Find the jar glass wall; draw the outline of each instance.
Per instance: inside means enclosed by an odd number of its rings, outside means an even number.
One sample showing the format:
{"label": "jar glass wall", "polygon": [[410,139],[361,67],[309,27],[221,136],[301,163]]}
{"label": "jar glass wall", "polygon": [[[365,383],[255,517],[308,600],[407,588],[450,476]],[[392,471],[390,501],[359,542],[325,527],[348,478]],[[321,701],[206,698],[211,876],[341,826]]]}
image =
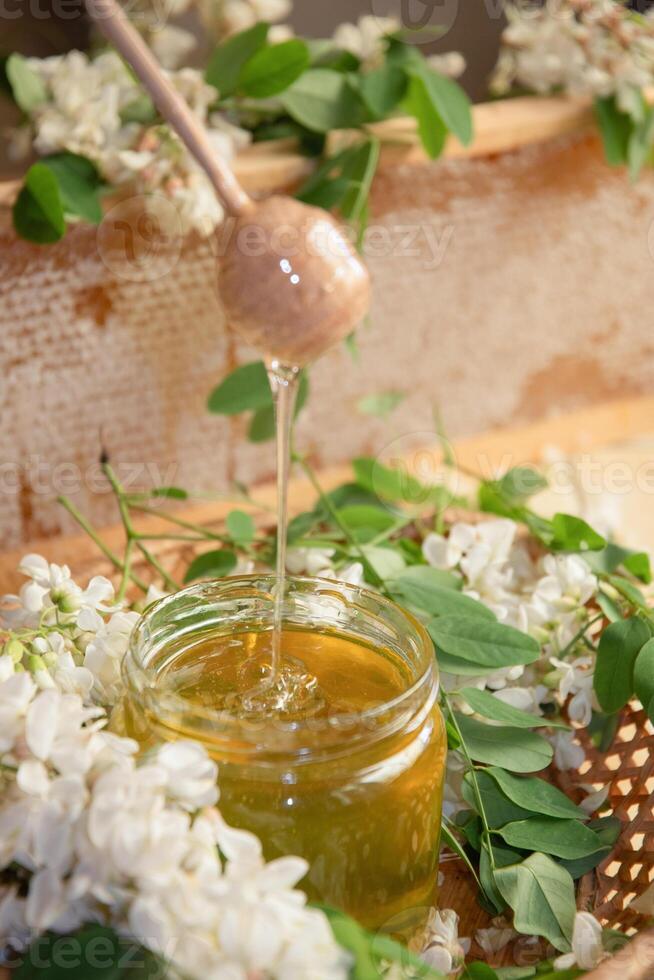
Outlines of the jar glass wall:
{"label": "jar glass wall", "polygon": [[238,678],[260,659],[260,650],[269,645],[274,601],[275,576],[252,576],[225,579],[192,587],[153,604],[138,623],[124,667],[127,695],[123,709],[124,730],[145,745],[186,737],[201,742],[219,765],[220,810],[227,822],[258,834],[268,860],[286,854],[302,855],[311,867],[302,886],[311,899],[343,909],[370,928],[381,928],[414,909],[418,918],[435,901],[446,738],[438,703],[438,678],[432,643],[420,623],[400,607],[373,592],[325,579],[289,579],[284,608],[283,657],[302,680],[302,692],[317,690],[294,710],[271,716],[244,711]]}

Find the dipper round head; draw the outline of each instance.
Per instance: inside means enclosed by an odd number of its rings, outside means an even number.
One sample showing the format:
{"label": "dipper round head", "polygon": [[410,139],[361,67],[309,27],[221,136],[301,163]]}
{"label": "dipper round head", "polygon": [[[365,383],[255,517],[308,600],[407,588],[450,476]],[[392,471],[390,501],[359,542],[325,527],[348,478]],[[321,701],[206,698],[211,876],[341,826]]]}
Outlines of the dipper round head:
{"label": "dipper round head", "polygon": [[219,271],[219,291],[229,326],[266,357],[287,365],[302,366],[315,359],[350,333],[368,312],[370,301],[370,281],[367,269],[333,217],[326,212],[288,197],[275,196],[257,203],[237,220]]}

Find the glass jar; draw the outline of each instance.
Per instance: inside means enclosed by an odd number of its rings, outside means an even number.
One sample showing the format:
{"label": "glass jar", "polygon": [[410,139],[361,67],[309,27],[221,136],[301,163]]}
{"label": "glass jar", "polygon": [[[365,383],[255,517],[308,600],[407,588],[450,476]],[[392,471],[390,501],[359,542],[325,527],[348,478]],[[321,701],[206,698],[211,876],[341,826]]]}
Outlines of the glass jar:
{"label": "glass jar", "polygon": [[[253,575],[199,584],[151,605],[137,625],[124,666],[127,693],[123,714],[125,732],[143,745],[186,737],[201,742],[219,766],[220,810],[228,823],[252,831],[261,839],[267,860],[286,854],[302,855],[311,867],[302,884],[310,899],[343,909],[369,928],[381,928],[416,911],[416,924],[435,900],[446,745],[444,726],[438,703],[438,674],[431,640],[420,623],[396,604],[368,590],[324,579],[289,578],[283,614],[285,644],[301,656],[310,648],[316,675],[339,691],[338,710],[321,710],[290,718],[244,718],[226,701],[218,707],[201,693],[212,685],[207,649],[227,650],[231,637],[271,638],[275,576]],[[192,676],[195,662],[202,682],[190,685],[180,682]]]}

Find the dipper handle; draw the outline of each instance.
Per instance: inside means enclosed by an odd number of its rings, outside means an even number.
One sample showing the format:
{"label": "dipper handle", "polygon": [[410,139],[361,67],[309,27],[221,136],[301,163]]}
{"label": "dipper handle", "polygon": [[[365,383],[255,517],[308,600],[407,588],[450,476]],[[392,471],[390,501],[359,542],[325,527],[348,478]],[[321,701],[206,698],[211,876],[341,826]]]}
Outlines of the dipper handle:
{"label": "dipper handle", "polygon": [[117,49],[134,71],[150,95],[161,114],[172,127],[206,173],[228,212],[236,216],[244,214],[253,206],[253,202],[241,186],[227,163],[217,154],[208,137],[205,129],[167,78],[145,42],[128,20],[116,0],[85,0],[88,13],[108,41]]}

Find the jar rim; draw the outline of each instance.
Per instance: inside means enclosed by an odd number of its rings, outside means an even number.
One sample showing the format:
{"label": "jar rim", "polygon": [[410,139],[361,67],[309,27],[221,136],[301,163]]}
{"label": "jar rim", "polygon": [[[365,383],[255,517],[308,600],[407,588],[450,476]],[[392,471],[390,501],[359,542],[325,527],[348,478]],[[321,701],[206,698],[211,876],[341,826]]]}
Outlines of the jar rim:
{"label": "jar rim", "polygon": [[[360,586],[321,577],[286,576],[287,596],[303,595],[339,599],[358,612],[366,612],[385,624],[394,623],[398,638],[398,652],[402,653],[410,643],[416,658],[414,676],[408,687],[390,699],[349,714],[343,713],[320,719],[309,716],[305,719],[252,721],[238,717],[227,710],[191,704],[181,695],[166,693],[166,703],[221,732],[231,728],[248,742],[248,732],[277,731],[301,738],[304,733],[315,733],[320,729],[337,733],[337,727],[355,719],[363,726],[372,728],[390,716],[395,717],[417,700],[423,703],[432,691],[435,699],[439,684],[438,666],[433,643],[424,625],[411,613],[399,604],[377,592]],[[153,664],[144,663],[144,657],[158,648],[152,642],[152,625],[159,616],[165,621],[165,613],[187,599],[195,599],[210,610],[212,602],[235,598],[240,591],[249,596],[264,595],[272,602],[272,590],[277,580],[275,573],[252,573],[201,582],[162,598],[149,605],[134,628],[122,669],[126,688],[131,695],[154,694],[157,672]],[[345,624],[340,631],[345,638],[355,635]],[[292,618],[284,615],[284,623],[293,622]]]}

